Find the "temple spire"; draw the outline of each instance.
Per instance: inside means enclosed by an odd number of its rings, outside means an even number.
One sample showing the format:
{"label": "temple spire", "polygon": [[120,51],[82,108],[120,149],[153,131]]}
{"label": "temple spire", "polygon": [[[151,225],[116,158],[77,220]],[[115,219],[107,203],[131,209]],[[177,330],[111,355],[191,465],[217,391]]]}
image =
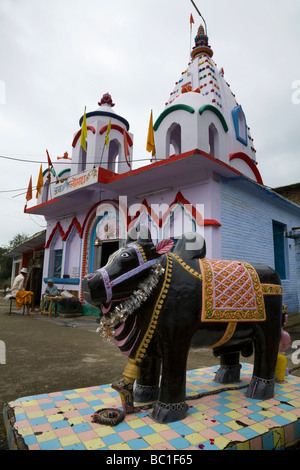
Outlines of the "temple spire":
{"label": "temple spire", "polygon": [[214,56],[213,55],[213,51],[210,46],[208,42],[208,37],[205,32],[204,29],[203,25],[200,25],[197,34],[195,38],[195,46],[192,50],[191,55],[192,59],[203,53],[205,53],[210,57]]}

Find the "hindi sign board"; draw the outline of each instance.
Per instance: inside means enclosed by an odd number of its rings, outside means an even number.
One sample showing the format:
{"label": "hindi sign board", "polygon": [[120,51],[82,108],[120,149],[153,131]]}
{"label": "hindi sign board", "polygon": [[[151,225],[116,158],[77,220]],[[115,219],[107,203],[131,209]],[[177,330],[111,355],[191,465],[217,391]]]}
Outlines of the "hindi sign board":
{"label": "hindi sign board", "polygon": [[54,197],[58,197],[65,194],[73,191],[90,185],[98,182],[98,169],[91,169],[93,170],[86,171],[68,178],[64,180],[62,180],[54,186]]}

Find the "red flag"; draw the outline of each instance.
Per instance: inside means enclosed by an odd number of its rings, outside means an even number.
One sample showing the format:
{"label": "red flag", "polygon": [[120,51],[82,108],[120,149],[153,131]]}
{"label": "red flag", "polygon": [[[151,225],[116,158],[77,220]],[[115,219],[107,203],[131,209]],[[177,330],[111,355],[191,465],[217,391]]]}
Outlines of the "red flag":
{"label": "red flag", "polygon": [[48,161],[48,166],[49,168],[53,168],[53,164],[52,163],[49,155],[48,150],[46,150]]}
{"label": "red flag", "polygon": [[48,161],[48,171],[47,180],[48,178],[50,184],[51,180],[51,171],[49,170],[53,169],[56,179],[56,183],[60,182],[59,181],[58,177],[55,170],[51,160],[49,154],[48,150],[46,150]]}
{"label": "red flag", "polygon": [[193,23],[194,25],[194,22],[193,15],[191,14],[190,18],[190,22],[191,28]]}
{"label": "red flag", "polygon": [[128,161],[128,157],[130,153],[129,151],[128,144],[127,133],[125,129],[123,129],[124,143],[124,151],[126,162],[130,169],[131,169],[131,167]]}
{"label": "red flag", "polygon": [[51,180],[51,171],[49,170],[53,169],[53,165],[50,158],[48,151],[49,150],[46,150],[48,162],[48,173],[47,178],[50,184]]}

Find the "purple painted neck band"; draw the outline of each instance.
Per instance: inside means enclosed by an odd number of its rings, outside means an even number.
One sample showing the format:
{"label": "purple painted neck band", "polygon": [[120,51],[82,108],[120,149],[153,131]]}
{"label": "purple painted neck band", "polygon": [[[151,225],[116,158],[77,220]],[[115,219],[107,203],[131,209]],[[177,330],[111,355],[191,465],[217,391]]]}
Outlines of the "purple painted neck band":
{"label": "purple painted neck band", "polygon": [[139,266],[121,275],[115,279],[111,281],[107,272],[105,268],[100,268],[102,269],[97,270],[101,275],[103,279],[104,285],[106,292],[106,303],[109,304],[112,299],[112,288],[117,285],[124,281],[145,270],[157,263],[161,261],[164,255],[149,261],[144,261],[142,254],[138,246],[133,244],[129,246],[134,248],[137,254],[139,262]]}

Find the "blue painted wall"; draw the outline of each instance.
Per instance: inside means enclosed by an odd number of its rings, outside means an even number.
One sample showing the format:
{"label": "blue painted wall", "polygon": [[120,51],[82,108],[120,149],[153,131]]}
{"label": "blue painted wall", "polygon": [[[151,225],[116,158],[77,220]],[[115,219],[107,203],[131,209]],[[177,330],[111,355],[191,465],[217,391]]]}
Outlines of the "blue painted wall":
{"label": "blue painted wall", "polygon": [[[236,178],[228,179],[222,178],[220,182],[221,213],[222,235],[221,240],[222,258],[239,260],[251,263],[260,263],[275,268],[275,263],[273,233],[273,220],[286,225],[288,232],[294,227],[300,227],[300,207],[288,202],[275,193],[248,181],[242,178]],[[281,279],[284,293],[283,301],[288,307],[288,313],[300,312],[298,293],[298,287],[299,265],[297,270],[297,264],[295,243],[293,239],[285,238],[286,270],[286,279]]]}

